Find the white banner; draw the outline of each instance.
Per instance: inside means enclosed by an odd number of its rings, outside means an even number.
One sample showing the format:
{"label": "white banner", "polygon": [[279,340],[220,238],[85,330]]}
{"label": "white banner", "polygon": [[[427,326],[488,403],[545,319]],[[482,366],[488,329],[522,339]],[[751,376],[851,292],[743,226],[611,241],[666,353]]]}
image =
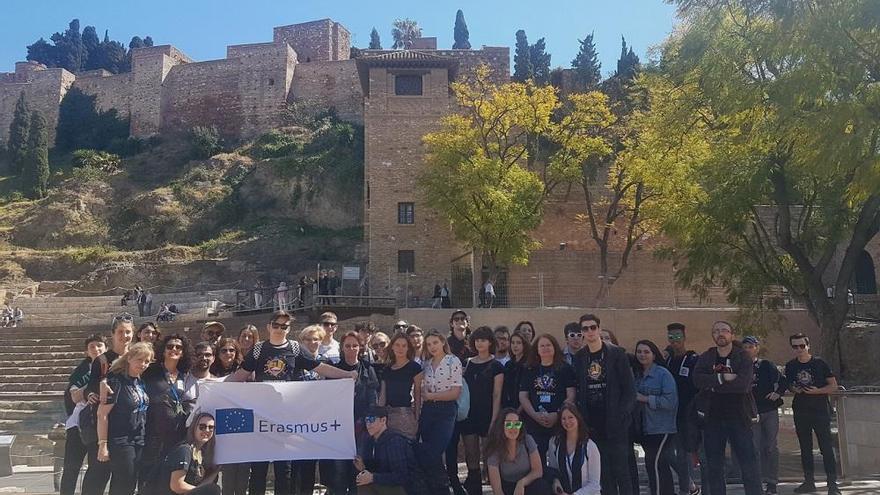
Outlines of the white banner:
{"label": "white banner", "polygon": [[354,381],[349,379],[305,382],[270,382],[250,383],[204,382],[199,385],[198,411],[214,414],[216,422],[216,441],[215,462],[219,464],[260,461],[316,459],[352,459],[355,455],[353,409]]}

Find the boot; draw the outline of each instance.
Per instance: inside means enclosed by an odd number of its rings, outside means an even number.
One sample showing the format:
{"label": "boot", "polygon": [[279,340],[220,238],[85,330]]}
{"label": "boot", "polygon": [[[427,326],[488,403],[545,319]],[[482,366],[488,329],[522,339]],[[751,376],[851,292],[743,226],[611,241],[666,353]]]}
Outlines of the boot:
{"label": "boot", "polygon": [[457,475],[449,476],[449,485],[452,491],[453,495],[468,495],[461,483]]}
{"label": "boot", "polygon": [[476,469],[468,469],[468,474],[464,484],[465,489],[468,495],[482,495],[482,485],[481,472],[479,468]]}

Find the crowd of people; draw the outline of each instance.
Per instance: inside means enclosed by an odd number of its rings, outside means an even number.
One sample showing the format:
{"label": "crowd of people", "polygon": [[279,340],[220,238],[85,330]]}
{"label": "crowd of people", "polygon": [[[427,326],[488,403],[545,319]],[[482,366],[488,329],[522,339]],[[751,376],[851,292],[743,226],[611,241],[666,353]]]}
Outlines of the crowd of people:
{"label": "crowd of people", "polygon": [[20,307],[13,308],[7,304],[4,304],[3,308],[0,312],[0,328],[13,328],[21,325],[24,319],[24,313]]}
{"label": "crowd of people", "polygon": [[[761,341],[751,335],[738,340],[732,323],[717,320],[710,329],[715,345],[700,354],[688,349],[685,325],[669,323],[665,351],[651,340],[639,340],[630,355],[593,313],[563,327],[563,344],[551,333],[538,333],[532,323],[523,320],[513,328],[480,326],[473,329],[467,312],[453,311],[448,330],[425,330],[400,320],[386,333],[369,322],[357,323],[352,331],[340,332],[337,316],[330,311],[290,339],[295,317],[281,308],[272,314],[262,337],[257,327],[249,324],[230,337],[221,322],[207,322],[194,346],[185,334],[163,334],[153,322],[135,329],[132,315],[123,314],[114,318],[110,341],[96,334],[85,341],[86,358],[72,373],[66,395],[68,437],[60,493],[73,495],[84,458],[89,457],[82,493],[102,494],[109,481],[110,495],[153,494],[265,494],[269,466],[273,469],[276,494],[312,494],[318,478],[329,494],[434,494],[477,495],[487,483],[495,495],[638,495],[640,481],[633,444],[643,447],[650,494],[725,495],[725,449],[730,444],[747,495],[777,493],[779,409],[784,394],[793,394],[794,421],[801,448],[805,481],[794,492],[814,493],[812,434],[816,435],[823,458],[829,495],[838,494],[830,428],[830,396],[838,383],[826,362],[811,354],[809,337],[797,333],[789,338],[794,356],[781,373],[775,364],[760,357]],[[353,378],[356,457],[350,460],[285,460],[218,465],[213,461],[215,418],[204,412],[193,413],[203,381],[302,381]],[[463,446],[467,477],[459,479],[458,446]]]}

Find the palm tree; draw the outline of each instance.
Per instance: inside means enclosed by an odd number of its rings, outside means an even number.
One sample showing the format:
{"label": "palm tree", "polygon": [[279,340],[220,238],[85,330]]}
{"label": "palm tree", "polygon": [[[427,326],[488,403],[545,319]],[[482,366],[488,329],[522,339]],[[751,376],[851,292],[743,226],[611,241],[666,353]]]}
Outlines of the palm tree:
{"label": "palm tree", "polygon": [[416,21],[407,18],[405,19],[398,19],[393,22],[392,36],[394,41],[393,45],[393,49],[409,49],[413,44],[414,40],[421,37],[421,30]]}

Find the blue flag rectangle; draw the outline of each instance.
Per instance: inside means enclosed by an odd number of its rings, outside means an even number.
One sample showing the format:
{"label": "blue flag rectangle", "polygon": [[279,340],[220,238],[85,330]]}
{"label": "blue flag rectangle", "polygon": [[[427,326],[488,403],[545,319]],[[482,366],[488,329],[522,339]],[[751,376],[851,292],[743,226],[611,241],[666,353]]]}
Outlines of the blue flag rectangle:
{"label": "blue flag rectangle", "polygon": [[223,434],[244,433],[252,433],[254,430],[254,413],[253,409],[234,408],[216,409],[216,433],[219,435]]}

